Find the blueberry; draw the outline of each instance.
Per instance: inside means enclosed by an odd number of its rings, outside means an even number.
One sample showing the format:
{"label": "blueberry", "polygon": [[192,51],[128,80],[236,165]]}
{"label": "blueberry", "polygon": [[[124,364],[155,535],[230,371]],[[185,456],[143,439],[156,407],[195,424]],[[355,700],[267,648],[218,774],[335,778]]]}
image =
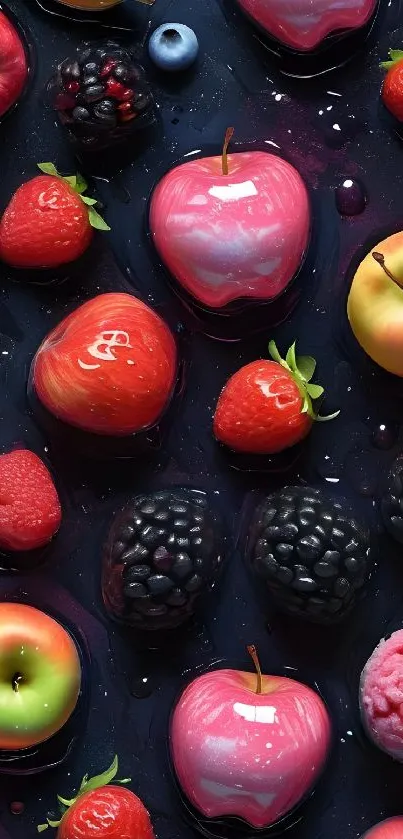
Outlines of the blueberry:
{"label": "blueberry", "polygon": [[149,98],[147,94],[143,92],[135,92],[132,100],[132,104],[135,110],[135,111],[139,113],[143,111],[148,107],[150,102]]}
{"label": "blueberry", "polygon": [[196,35],[192,29],[183,24],[164,24],[156,29],[153,33],[150,38],[148,47],[151,60],[161,69],[167,71],[176,71],[185,70],[193,64],[198,54],[199,46]]}
{"label": "blueberry", "polygon": [[103,97],[104,93],[104,88],[102,84],[97,84],[86,88],[83,94],[83,100],[87,103],[91,103],[99,101]]}
{"label": "blueberry", "polygon": [[116,111],[114,103],[109,100],[103,100],[97,104],[94,108],[93,113],[95,118],[101,123],[112,128],[116,126],[117,120]]}

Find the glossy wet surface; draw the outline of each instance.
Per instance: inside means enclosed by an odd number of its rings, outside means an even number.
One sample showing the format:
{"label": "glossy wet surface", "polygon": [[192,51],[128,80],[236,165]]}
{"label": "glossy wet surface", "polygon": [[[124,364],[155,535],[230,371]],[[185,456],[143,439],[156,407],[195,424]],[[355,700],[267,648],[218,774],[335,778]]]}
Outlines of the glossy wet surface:
{"label": "glossy wet surface", "polygon": [[[271,54],[261,48],[243,18],[215,0],[184,5],[180,0],[157,0],[151,15],[155,24],[175,19],[193,26],[200,40],[200,56],[194,71],[172,80],[150,68],[140,45],[137,53],[149,71],[161,119],[136,161],[119,175],[120,155],[105,168],[93,163],[96,189],[112,231],[94,257],[91,270],[59,286],[24,285],[2,267],[0,307],[1,447],[24,444],[51,461],[64,507],[64,522],[43,569],[28,578],[0,581],[1,588],[37,605],[52,608],[77,624],[86,637],[93,661],[90,725],[63,767],[35,778],[2,778],[0,839],[28,839],[55,804],[56,793],[69,794],[84,774],[106,769],[116,751],[121,761],[120,775],[133,777],[133,787],[150,809],[159,839],[194,836],[194,821],[177,794],[168,759],[167,734],[171,706],[184,684],[213,663],[250,669],[246,644],[258,646],[264,672],[285,673],[319,688],[334,720],[334,749],[331,762],[313,798],[291,819],[290,839],[355,838],[379,820],[401,812],[401,767],[368,743],[360,726],[358,707],[359,672],[382,635],[401,627],[403,616],[403,578],[401,551],[383,531],[378,503],[383,477],[401,447],[402,382],[378,370],[357,347],[346,322],[345,298],[353,270],[368,248],[402,227],[401,179],[403,148],[378,100],[381,77],[379,66],[390,46],[401,48],[403,2],[384,2],[366,51],[348,66],[313,80],[296,81],[279,74]],[[238,344],[213,341],[194,329],[195,321],[172,293],[148,243],[145,211],[154,182],[171,166],[205,150],[219,152],[227,126],[236,127],[232,150],[246,146],[280,153],[297,168],[310,188],[315,209],[312,245],[304,272],[301,303],[283,326]],[[76,305],[100,292],[132,289],[155,308],[183,335],[186,386],[162,449],[138,470],[129,462],[100,463],[78,459],[41,434],[28,407],[26,388],[30,362],[42,338]],[[132,636],[110,622],[103,608],[100,581],[102,549],[112,515],[137,494],[151,492],[173,483],[193,486],[215,493],[233,545],[219,588],[206,598],[193,625],[177,630],[162,652],[136,650]],[[243,541],[253,507],[261,493],[300,481],[347,499],[373,529],[375,572],[365,600],[345,623],[332,629],[305,624],[262,608],[244,562]],[[318,358],[317,380],[327,386],[326,414],[340,408],[341,416],[332,423],[315,427],[302,452],[287,474],[275,471],[285,463],[268,464],[269,473],[239,471],[214,443],[211,432],[212,416],[221,386],[240,365],[267,354],[267,343],[273,336],[282,352],[296,339],[301,352]],[[35,175],[35,162],[53,160],[62,171],[75,167],[68,141],[41,95],[55,65],[87,38],[106,37],[105,27],[78,25],[46,13],[31,0],[11,2],[36,44],[36,70],[28,96],[0,127],[1,208],[21,181]],[[337,212],[334,189],[351,178],[364,187],[368,204],[358,216]],[[126,16],[121,9],[114,21],[143,33],[148,11],[134,3]],[[234,831],[202,823],[203,833],[227,837]],[[12,802],[24,802],[24,813],[12,814]]]}

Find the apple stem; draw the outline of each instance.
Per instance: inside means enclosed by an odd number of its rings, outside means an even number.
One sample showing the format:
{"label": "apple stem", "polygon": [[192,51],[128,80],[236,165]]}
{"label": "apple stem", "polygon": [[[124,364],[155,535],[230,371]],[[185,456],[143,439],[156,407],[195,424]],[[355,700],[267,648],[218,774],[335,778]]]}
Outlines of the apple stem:
{"label": "apple stem", "polygon": [[387,276],[400,288],[403,288],[388,268],[385,263],[385,259],[383,254],[379,252],[372,252],[372,256],[375,261],[379,264]]}
{"label": "apple stem", "polygon": [[257,681],[256,694],[262,694],[262,673],[257,651],[255,645],[247,645],[247,650],[251,657],[257,672]]}
{"label": "apple stem", "polygon": [[227,155],[228,151],[228,147],[234,133],[234,127],[229,127],[226,131],[224,141],[222,153],[222,173],[224,176],[228,175],[228,159]]}
{"label": "apple stem", "polygon": [[17,672],[13,675],[12,680],[12,685],[13,689],[15,692],[19,692],[19,685],[23,679],[23,678],[22,674]]}

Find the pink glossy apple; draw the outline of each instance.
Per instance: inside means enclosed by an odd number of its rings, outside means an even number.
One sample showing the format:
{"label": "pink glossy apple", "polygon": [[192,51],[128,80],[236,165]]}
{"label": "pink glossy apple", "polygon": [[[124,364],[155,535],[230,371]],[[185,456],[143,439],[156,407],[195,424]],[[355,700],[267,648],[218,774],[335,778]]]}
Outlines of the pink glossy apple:
{"label": "pink glossy apple", "polygon": [[403,816],[396,816],[381,822],[373,827],[362,836],[361,839],[402,839],[403,833]]}
{"label": "pink glossy apple", "polygon": [[213,671],[196,678],[184,691],[173,713],[170,736],[171,753],[177,778],[186,797],[197,810],[207,817],[238,816],[256,828],[262,828],[275,823],[296,807],[313,788],[324,767],[331,745],[331,724],[327,710],[319,695],[302,683],[283,677],[263,675],[226,669]]}
{"label": "pink glossy apple", "polygon": [[300,51],[308,51],[314,49],[329,35],[336,32],[354,30],[363,26],[368,22],[376,7],[378,0],[236,0],[242,10],[270,35],[287,46]]}
{"label": "pink glossy apple", "polygon": [[305,184],[295,168],[278,156],[262,151],[241,152],[227,156],[226,150],[232,131],[227,132],[223,155],[191,160],[169,171],[156,186],[152,196],[150,208],[150,229],[153,242],[161,259],[179,285],[199,303],[213,309],[218,309],[239,298],[252,298],[267,301],[277,297],[288,285],[300,268],[309,242],[311,223],[310,202]]}

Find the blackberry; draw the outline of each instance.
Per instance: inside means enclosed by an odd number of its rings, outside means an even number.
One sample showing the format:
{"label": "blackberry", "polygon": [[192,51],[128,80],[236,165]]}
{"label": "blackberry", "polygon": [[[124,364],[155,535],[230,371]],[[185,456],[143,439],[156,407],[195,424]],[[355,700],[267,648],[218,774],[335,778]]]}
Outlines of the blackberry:
{"label": "blackberry", "polygon": [[330,623],[341,620],[354,606],[358,595],[370,578],[371,570],[369,535],[365,527],[349,516],[349,511],[340,503],[325,496],[321,491],[307,487],[296,487],[290,486],[267,497],[257,510],[252,527],[249,548],[249,557],[253,570],[260,579],[265,581],[270,593],[279,606],[285,611],[312,621]]}
{"label": "blackberry", "polygon": [[403,457],[399,455],[394,462],[389,473],[386,487],[381,500],[381,510],[385,527],[393,538],[398,542],[403,544]]}
{"label": "blackberry", "polygon": [[196,600],[204,590],[213,588],[223,561],[224,541],[220,522],[210,508],[206,495],[201,491],[182,488],[175,488],[137,497],[116,519],[109,534],[104,555],[103,570],[103,593],[106,606],[114,618],[140,629],[160,629],[178,627],[193,613]]}
{"label": "blackberry", "polygon": [[[142,122],[146,121],[145,114],[151,111],[153,101],[142,70],[134,61],[132,54],[111,42],[107,42],[104,49],[86,49],[74,59],[67,58],[60,66],[56,77],[51,84],[52,103],[58,112],[60,120],[75,138],[86,145],[107,146],[124,138],[132,130],[130,126],[141,116]],[[83,126],[82,107],[88,111],[89,115]],[[110,110],[111,101],[114,109]]]}

